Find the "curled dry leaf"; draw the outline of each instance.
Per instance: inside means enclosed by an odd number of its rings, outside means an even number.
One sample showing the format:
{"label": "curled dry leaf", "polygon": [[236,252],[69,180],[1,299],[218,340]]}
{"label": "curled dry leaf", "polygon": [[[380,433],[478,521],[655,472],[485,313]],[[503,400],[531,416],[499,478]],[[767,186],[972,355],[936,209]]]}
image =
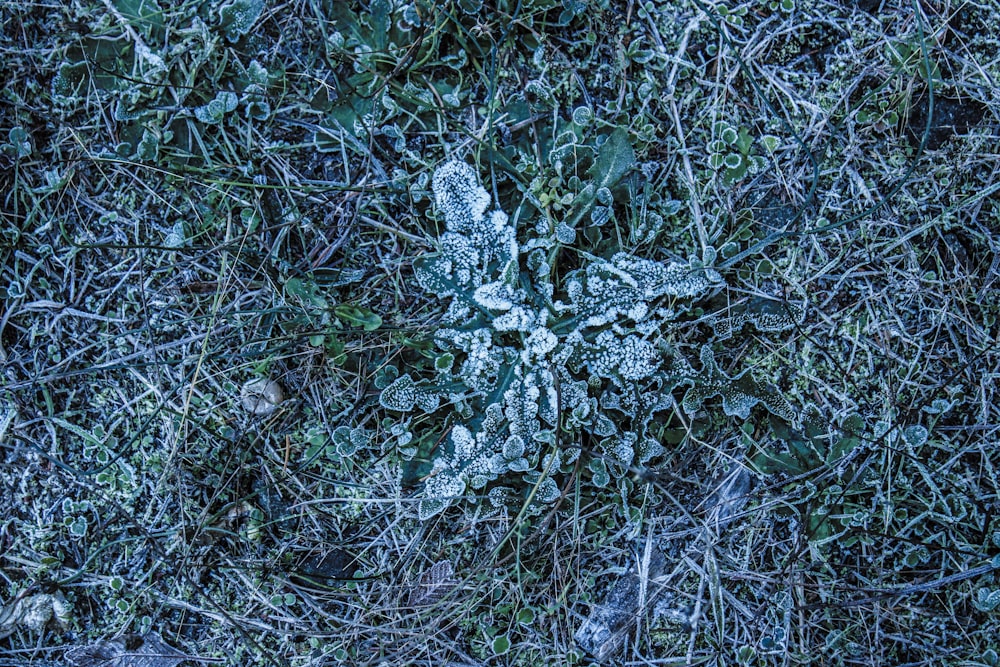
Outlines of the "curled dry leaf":
{"label": "curled dry leaf", "polygon": [[284,399],[283,391],[280,384],[275,381],[261,378],[256,378],[250,380],[243,385],[241,393],[241,402],[244,408],[249,412],[256,415],[264,416],[272,414]]}
{"label": "curled dry leaf", "polygon": [[77,667],[176,667],[186,660],[194,659],[182,653],[169,645],[155,632],[149,632],[144,635],[130,635],[112,640],[102,640],[85,646],[75,647],[67,651],[64,656],[68,664]]}
{"label": "curled dry leaf", "polygon": [[18,596],[11,602],[0,609],[0,639],[14,633],[18,626],[23,626],[34,632],[41,632],[49,621],[54,618],[63,628],[67,627],[73,609],[59,590],[52,594],[39,594]]}

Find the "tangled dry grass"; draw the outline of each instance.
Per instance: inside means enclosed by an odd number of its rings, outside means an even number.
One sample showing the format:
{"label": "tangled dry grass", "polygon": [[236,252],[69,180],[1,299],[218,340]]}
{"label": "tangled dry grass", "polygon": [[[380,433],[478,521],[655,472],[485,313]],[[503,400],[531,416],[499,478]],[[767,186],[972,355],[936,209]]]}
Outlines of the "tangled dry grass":
{"label": "tangled dry grass", "polygon": [[[1000,665],[998,326],[1000,311],[1000,31],[992,2],[600,2],[331,2],[107,0],[27,5],[0,1],[0,217],[0,364],[0,664],[103,664],[79,649],[104,640],[109,650],[173,647],[180,653],[150,664],[393,665],[572,665],[591,661],[576,635],[621,580],[635,581],[636,599],[606,664]],[[807,314],[797,329],[779,335],[747,331],[715,344],[726,372],[748,368],[776,383],[797,407],[811,405],[842,437],[806,441],[759,415],[743,424],[712,412],[668,429],[667,455],[614,489],[594,490],[582,466],[560,478],[561,500],[541,514],[487,512],[484,506],[456,507],[424,524],[417,520],[413,480],[377,398],[384,369],[427,365],[440,307],[413,284],[412,264],[438,237],[426,179],[447,156],[469,157],[514,205],[534,178],[554,203],[567,191],[548,161],[555,121],[586,106],[602,128],[626,127],[652,190],[683,205],[648,255],[683,256],[716,246],[728,288],[690,329],[690,341],[707,342],[709,319],[761,295],[804,305]],[[240,388],[256,377],[278,382],[285,396],[273,411],[246,410]],[[364,446],[345,456],[332,437],[340,426],[364,432]],[[221,90],[239,94],[238,106],[214,119],[207,109]],[[225,18],[257,7],[252,29]],[[719,143],[720,122],[749,138]],[[417,421],[408,427],[418,440],[436,425]],[[614,237],[627,237],[624,211]]]}

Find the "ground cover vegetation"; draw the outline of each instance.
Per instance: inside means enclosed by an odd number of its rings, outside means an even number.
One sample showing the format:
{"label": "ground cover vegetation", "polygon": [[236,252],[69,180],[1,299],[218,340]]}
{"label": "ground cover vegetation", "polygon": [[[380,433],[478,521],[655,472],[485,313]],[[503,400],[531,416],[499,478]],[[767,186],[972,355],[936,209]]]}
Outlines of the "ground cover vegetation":
{"label": "ground cover vegetation", "polygon": [[0,295],[0,664],[128,664],[397,665],[675,664],[680,665],[1000,665],[999,351],[1000,279],[1000,29],[993,1],[620,0],[190,0],[73,2],[0,4]]}

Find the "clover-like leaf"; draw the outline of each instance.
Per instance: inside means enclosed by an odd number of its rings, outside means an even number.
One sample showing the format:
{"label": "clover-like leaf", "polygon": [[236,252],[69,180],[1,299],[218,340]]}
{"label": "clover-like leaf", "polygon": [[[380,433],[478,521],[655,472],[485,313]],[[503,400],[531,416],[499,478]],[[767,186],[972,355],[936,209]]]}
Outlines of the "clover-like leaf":
{"label": "clover-like leaf", "polygon": [[419,385],[408,375],[402,375],[380,393],[380,403],[384,408],[401,412],[408,412],[413,410],[415,406],[426,412],[433,412],[440,405],[440,394],[432,388]]}
{"label": "clover-like leaf", "polygon": [[227,114],[236,109],[238,99],[235,93],[228,91],[221,91],[216,94],[215,98],[205,105],[194,109],[194,115],[200,121],[206,124],[218,124],[222,122]]}
{"label": "clover-like leaf", "polygon": [[348,457],[352,455],[360,449],[366,446],[370,438],[370,434],[366,429],[358,427],[353,428],[346,426],[339,426],[332,432],[332,439],[338,454],[343,457]]}

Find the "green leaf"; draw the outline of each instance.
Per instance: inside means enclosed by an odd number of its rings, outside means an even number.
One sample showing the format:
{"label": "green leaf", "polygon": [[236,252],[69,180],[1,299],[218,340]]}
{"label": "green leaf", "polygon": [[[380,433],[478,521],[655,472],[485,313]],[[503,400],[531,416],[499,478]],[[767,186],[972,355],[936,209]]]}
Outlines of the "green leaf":
{"label": "green leaf", "polygon": [[843,420],[840,428],[843,433],[831,449],[828,462],[832,463],[841,459],[854,449],[860,443],[863,426],[861,418],[857,415],[850,415]]}
{"label": "green leaf", "polygon": [[510,639],[505,635],[500,635],[493,639],[492,645],[494,653],[498,655],[505,654],[510,648]]}
{"label": "green leaf", "polygon": [[334,365],[342,365],[346,360],[347,356],[344,352],[345,348],[345,344],[335,333],[330,333],[325,336],[323,343],[324,348],[328,356]]}
{"label": "green leaf", "polygon": [[597,188],[605,187],[610,188],[617,184],[620,180],[636,163],[635,153],[628,139],[627,131],[623,128],[617,128],[600,147],[595,161],[590,173],[597,183]]}
{"label": "green leaf", "polygon": [[329,307],[326,299],[322,296],[316,283],[310,280],[305,280],[297,278],[291,278],[285,282],[284,288],[287,295],[294,297],[300,301],[303,305],[323,309]]}
{"label": "green leaf", "polygon": [[382,325],[382,321],[381,317],[367,308],[346,304],[335,307],[334,311],[335,315],[347,324],[354,327],[360,327],[367,331],[373,331],[377,329]]}
{"label": "green leaf", "polygon": [[82,517],[76,517],[70,526],[70,533],[74,536],[81,537],[86,535],[88,524],[86,518]]}
{"label": "green leaf", "polygon": [[385,0],[372,0],[369,11],[370,11],[369,21],[373,29],[369,35],[372,40],[371,47],[372,45],[376,51],[385,50],[391,24],[390,14],[391,10],[390,4]]}
{"label": "green leaf", "polygon": [[589,462],[588,466],[592,474],[592,483],[599,488],[605,487],[610,481],[610,477],[603,459],[595,458]]}
{"label": "green leaf", "polygon": [[9,146],[4,146],[5,152],[11,152],[17,158],[21,158],[29,156],[32,152],[30,140],[26,131],[21,126],[16,126],[8,131]]}
{"label": "green leaf", "polygon": [[229,42],[234,42],[244,35],[250,32],[255,22],[259,19],[264,7],[264,0],[234,0],[220,8],[221,25]]}
{"label": "green leaf", "polygon": [[928,430],[920,424],[914,424],[903,429],[902,433],[902,437],[905,444],[911,447],[919,447],[927,442],[928,436]]}
{"label": "green leaf", "polygon": [[157,32],[162,31],[165,27],[163,12],[154,0],[114,0],[114,5],[121,15],[135,28],[141,30],[148,26],[157,30]]}

